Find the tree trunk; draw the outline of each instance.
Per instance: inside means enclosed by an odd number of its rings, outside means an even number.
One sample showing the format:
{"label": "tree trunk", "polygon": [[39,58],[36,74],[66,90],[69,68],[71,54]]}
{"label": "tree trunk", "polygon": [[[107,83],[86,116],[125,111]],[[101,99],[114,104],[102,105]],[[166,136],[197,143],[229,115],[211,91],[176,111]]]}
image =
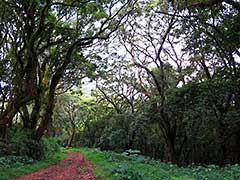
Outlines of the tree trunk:
{"label": "tree trunk", "polygon": [[45,109],[45,113],[41,122],[40,123],[40,124],[35,132],[33,133],[32,138],[38,141],[40,141],[41,137],[43,136],[45,132],[48,128],[49,125],[52,120],[52,116],[55,105],[55,100],[54,102],[55,96],[55,87],[49,92],[47,104]]}
{"label": "tree trunk", "polygon": [[76,133],[76,130],[75,125],[72,130],[72,133],[69,139],[66,147],[71,147],[72,143]]}
{"label": "tree trunk", "polygon": [[23,128],[30,129],[30,121],[29,114],[28,110],[27,105],[23,105],[25,106],[22,106],[21,111],[22,109],[21,117],[23,121]]}
{"label": "tree trunk", "polygon": [[134,149],[134,147],[133,147],[136,134],[136,131],[134,130],[131,135],[130,140],[129,138],[128,148],[126,149]]}
{"label": "tree trunk", "polygon": [[171,162],[171,163],[175,164],[177,163],[175,151],[174,142],[173,143],[171,139],[167,139],[166,142],[166,147],[167,153],[166,151],[167,155],[167,161]]}
{"label": "tree trunk", "polygon": [[172,162],[170,163],[176,164],[177,162],[176,154],[175,150],[175,146],[176,130],[176,122],[175,120],[171,120],[174,122],[170,122],[170,120],[168,116],[168,114],[164,113],[164,112],[163,108],[160,112],[161,119],[160,117],[158,124],[163,136],[165,142],[166,152],[166,157],[167,161]]}
{"label": "tree trunk", "polygon": [[228,139],[226,143],[222,144],[222,149],[224,154],[223,155],[223,165],[226,164],[235,164],[240,163],[240,132],[236,132]]}
{"label": "tree trunk", "polygon": [[0,128],[0,141],[5,142],[7,142],[7,125],[1,125]]}
{"label": "tree trunk", "polygon": [[11,103],[10,101],[9,103],[4,111],[0,116],[0,125],[5,125],[11,122],[14,117],[17,113],[21,107],[30,101],[35,97],[32,96],[26,96],[28,97],[21,98],[21,97],[13,99]]}
{"label": "tree trunk", "polygon": [[47,105],[45,111],[45,113],[41,122],[39,126],[35,132],[33,134],[33,139],[37,140],[38,141],[40,140],[44,133],[47,129],[49,124],[51,121],[52,116],[54,107],[55,105],[54,101],[55,91],[51,91],[51,93],[49,93],[49,96]]}
{"label": "tree trunk", "polygon": [[41,101],[41,97],[39,94],[35,99],[35,103],[33,109],[31,113],[30,120],[30,127],[31,129],[35,129],[37,125],[38,120],[42,103]]}

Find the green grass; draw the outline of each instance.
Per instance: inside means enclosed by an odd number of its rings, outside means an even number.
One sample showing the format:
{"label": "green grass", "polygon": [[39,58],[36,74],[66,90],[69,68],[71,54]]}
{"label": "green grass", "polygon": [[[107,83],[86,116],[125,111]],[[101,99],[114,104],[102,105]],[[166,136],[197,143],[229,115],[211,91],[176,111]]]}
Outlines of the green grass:
{"label": "green grass", "polygon": [[66,157],[66,153],[61,152],[57,152],[52,156],[46,159],[41,161],[37,161],[32,164],[20,166],[19,167],[1,168],[0,169],[0,180],[9,180],[9,179],[24,175],[35,171],[41,169],[50,165],[52,165],[65,158]]}
{"label": "green grass", "polygon": [[[138,162],[139,161],[136,157],[132,158],[119,154],[112,152],[104,152],[92,149],[82,148],[80,149],[72,149],[69,151],[78,151],[82,152],[87,159],[93,164],[95,168],[94,172],[97,178],[104,180],[193,180],[195,179],[185,174],[176,175],[176,173],[172,174],[171,170],[163,169],[159,166]],[[174,169],[177,167],[175,167],[171,169]]]}
{"label": "green grass", "polygon": [[78,151],[82,152],[87,159],[93,164],[95,168],[94,172],[97,178],[104,180],[193,180],[195,179],[185,174],[178,175],[173,173],[168,169],[163,169],[159,166],[138,162],[137,158],[130,158],[126,156],[112,152],[104,152],[92,149],[83,148],[79,149],[70,149],[67,151]]}
{"label": "green grass", "polygon": [[66,151],[78,151],[82,152],[89,161],[93,164],[95,168],[94,172],[97,178],[101,180],[240,180],[240,166],[238,165],[228,166],[221,168],[215,165],[210,165],[206,167],[199,166],[193,165],[186,168],[180,168],[175,165],[164,163],[145,157],[136,155],[132,156],[127,156],[108,151],[101,151],[94,149],[81,148],[79,149],[70,149]]}

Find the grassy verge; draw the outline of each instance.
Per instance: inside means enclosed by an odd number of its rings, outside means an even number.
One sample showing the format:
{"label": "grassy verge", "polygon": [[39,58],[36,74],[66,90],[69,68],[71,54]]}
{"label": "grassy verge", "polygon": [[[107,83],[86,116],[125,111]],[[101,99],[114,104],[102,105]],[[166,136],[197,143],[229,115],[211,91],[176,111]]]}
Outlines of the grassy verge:
{"label": "grassy verge", "polygon": [[52,156],[46,159],[41,161],[37,161],[32,164],[25,165],[17,167],[4,168],[0,168],[0,180],[9,180],[9,179],[24,175],[35,171],[41,169],[50,165],[52,165],[65,158],[66,157],[66,153],[61,152],[57,152]]}
{"label": "grassy verge", "polygon": [[146,157],[135,155],[131,156],[127,156],[108,151],[104,152],[94,149],[80,148],[82,149],[71,149],[67,151],[78,151],[82,152],[87,159],[95,166],[95,174],[98,179],[103,180],[240,180],[240,165],[227,166],[221,169],[219,166],[211,165],[205,167],[193,165],[186,168],[180,168],[174,165],[160,162],[151,159]]}
{"label": "grassy verge", "polygon": [[158,166],[145,163],[141,162],[137,157],[129,157],[119,154],[112,152],[104,152],[92,149],[83,148],[79,149],[71,149],[67,151],[79,151],[84,154],[85,157],[93,164],[95,168],[94,172],[97,178],[101,180],[194,180],[194,178],[182,173],[178,175],[175,172],[174,174],[168,169],[163,169]]}

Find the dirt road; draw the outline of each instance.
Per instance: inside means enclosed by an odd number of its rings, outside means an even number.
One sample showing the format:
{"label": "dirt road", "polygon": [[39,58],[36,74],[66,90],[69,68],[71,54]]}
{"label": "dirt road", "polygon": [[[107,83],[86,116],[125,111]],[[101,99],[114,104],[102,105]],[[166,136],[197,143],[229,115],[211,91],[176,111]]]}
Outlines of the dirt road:
{"label": "dirt road", "polygon": [[67,157],[63,160],[56,164],[43,169],[41,169],[37,171],[27,175],[17,178],[13,179],[16,180],[97,180],[93,174],[93,167],[83,156],[83,155],[78,152],[70,152],[72,153],[68,153]]}

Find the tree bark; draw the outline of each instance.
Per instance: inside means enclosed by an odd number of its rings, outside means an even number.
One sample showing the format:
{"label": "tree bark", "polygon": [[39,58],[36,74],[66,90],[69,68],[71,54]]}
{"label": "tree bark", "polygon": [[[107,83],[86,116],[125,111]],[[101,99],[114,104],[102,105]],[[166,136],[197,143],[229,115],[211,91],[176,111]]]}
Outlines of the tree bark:
{"label": "tree bark", "polygon": [[45,131],[47,130],[49,123],[50,122],[52,117],[53,111],[55,104],[54,100],[55,94],[55,87],[54,90],[53,89],[49,95],[47,105],[45,111],[45,113],[41,122],[39,126],[35,132],[33,134],[33,139],[38,140],[36,141],[40,141],[40,140],[44,134]]}
{"label": "tree bark", "polygon": [[27,105],[25,105],[20,109],[22,110],[21,115],[23,122],[23,128],[30,129],[30,121],[29,114],[28,110]]}
{"label": "tree bark", "polygon": [[76,133],[76,129],[75,125],[72,129],[72,131],[71,135],[69,139],[66,147],[71,147],[72,143]]}
{"label": "tree bark", "polygon": [[31,113],[30,120],[30,127],[31,129],[35,129],[37,125],[38,120],[41,107],[42,103],[41,105],[42,101],[41,103],[41,97],[39,94],[35,99],[35,103],[33,109]]}
{"label": "tree bark", "polygon": [[0,128],[0,141],[5,142],[7,142],[7,125],[1,125]]}
{"label": "tree bark", "polygon": [[62,78],[66,68],[71,61],[71,56],[77,43],[75,41],[69,48],[66,54],[66,58],[63,63],[56,71],[52,78],[49,90],[47,103],[44,116],[39,126],[35,132],[33,133],[32,138],[38,141],[40,141],[41,137],[43,136],[45,131],[47,130],[48,126],[51,121],[52,116],[55,105],[55,94],[56,88],[61,78]]}
{"label": "tree bark", "polygon": [[175,164],[177,163],[177,161],[175,149],[175,140],[170,137],[165,137],[166,145],[166,149],[167,161],[172,163]]}

